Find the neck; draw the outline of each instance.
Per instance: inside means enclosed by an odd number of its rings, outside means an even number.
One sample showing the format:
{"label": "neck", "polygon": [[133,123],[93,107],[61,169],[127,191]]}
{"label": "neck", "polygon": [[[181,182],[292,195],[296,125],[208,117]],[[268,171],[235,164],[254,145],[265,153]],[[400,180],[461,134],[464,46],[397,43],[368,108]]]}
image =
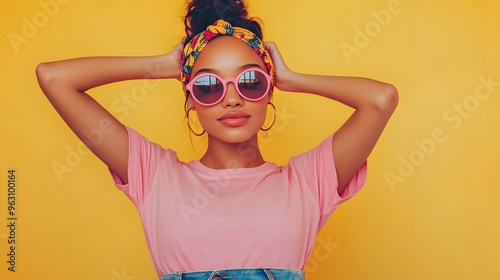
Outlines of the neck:
{"label": "neck", "polygon": [[201,163],[209,168],[218,169],[247,168],[256,167],[261,165],[265,162],[258,146],[257,135],[244,142],[240,143],[227,143],[212,137],[208,136],[208,147],[206,152],[200,160]]}

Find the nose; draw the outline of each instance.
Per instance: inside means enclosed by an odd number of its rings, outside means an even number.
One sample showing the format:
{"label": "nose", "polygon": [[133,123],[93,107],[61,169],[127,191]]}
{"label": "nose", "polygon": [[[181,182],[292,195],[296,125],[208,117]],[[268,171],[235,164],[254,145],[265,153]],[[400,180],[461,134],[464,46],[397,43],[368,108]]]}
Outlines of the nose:
{"label": "nose", "polygon": [[231,107],[242,106],[244,101],[242,97],[240,96],[236,90],[235,85],[233,82],[228,82],[227,87],[227,91],[225,96],[223,100],[222,101],[222,105],[225,107]]}

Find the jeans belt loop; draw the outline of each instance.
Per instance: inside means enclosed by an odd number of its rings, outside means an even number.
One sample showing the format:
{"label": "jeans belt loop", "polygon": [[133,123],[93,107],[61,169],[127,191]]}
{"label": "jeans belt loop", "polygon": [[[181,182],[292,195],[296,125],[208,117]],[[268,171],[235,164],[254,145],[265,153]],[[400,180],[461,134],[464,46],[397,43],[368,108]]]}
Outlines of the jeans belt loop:
{"label": "jeans belt loop", "polygon": [[218,272],[219,271],[212,271],[208,279],[206,280],[212,280]]}
{"label": "jeans belt loop", "polygon": [[265,268],[263,269],[269,280],[275,280],[275,279],[273,274],[269,268]]}

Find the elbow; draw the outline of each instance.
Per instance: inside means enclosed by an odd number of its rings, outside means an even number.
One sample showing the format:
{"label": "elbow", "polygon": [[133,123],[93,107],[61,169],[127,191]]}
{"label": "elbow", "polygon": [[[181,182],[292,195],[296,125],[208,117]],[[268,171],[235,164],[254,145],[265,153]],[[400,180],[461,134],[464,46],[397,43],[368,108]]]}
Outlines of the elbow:
{"label": "elbow", "polygon": [[391,115],[395,110],[399,102],[399,96],[397,88],[393,85],[389,84],[385,84],[376,96],[374,103],[375,108],[380,112]]}
{"label": "elbow", "polygon": [[40,63],[36,68],[36,75],[38,83],[44,92],[47,87],[47,85],[49,85],[53,79],[50,69],[50,63]]}
{"label": "elbow", "polygon": [[56,87],[61,84],[61,78],[58,71],[51,62],[45,62],[39,64],[36,68],[36,75],[38,83],[45,95],[49,94]]}

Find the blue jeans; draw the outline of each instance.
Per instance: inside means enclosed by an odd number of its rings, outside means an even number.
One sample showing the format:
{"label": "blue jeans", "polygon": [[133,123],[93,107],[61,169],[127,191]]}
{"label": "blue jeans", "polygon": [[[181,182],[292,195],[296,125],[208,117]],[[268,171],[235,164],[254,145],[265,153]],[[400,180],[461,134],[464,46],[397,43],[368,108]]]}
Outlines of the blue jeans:
{"label": "blue jeans", "polygon": [[295,270],[276,268],[241,268],[239,269],[230,269],[210,271],[180,272],[165,274],[160,277],[160,280],[304,280],[304,272],[300,270]]}

